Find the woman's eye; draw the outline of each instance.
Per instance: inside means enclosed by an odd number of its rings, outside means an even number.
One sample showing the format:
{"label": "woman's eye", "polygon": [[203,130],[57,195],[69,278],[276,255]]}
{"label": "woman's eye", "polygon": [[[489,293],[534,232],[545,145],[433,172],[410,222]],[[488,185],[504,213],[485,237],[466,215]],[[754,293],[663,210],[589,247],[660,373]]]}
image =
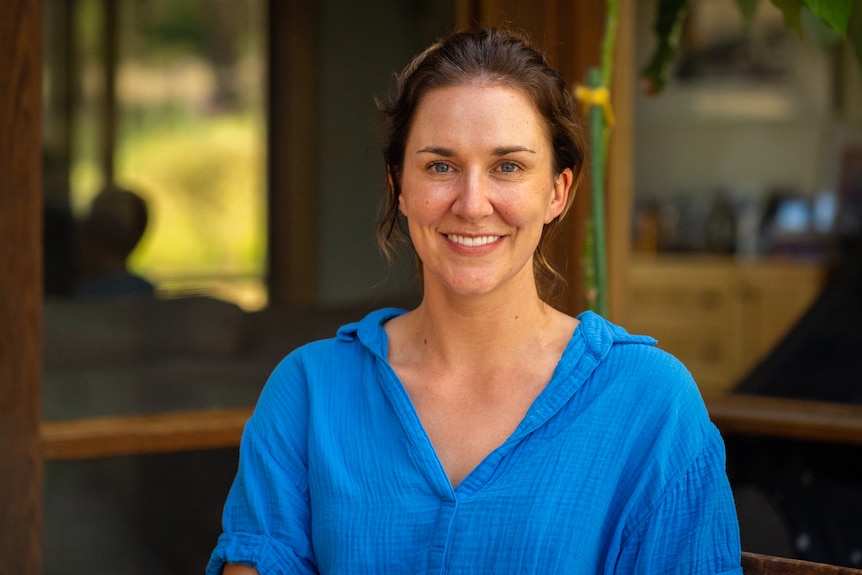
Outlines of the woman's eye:
{"label": "woman's eye", "polygon": [[500,166],[500,171],[506,173],[512,173],[516,171],[518,167],[514,162],[503,162]]}
{"label": "woman's eye", "polygon": [[450,171],[450,166],[443,162],[434,162],[430,168],[436,173],[446,173]]}

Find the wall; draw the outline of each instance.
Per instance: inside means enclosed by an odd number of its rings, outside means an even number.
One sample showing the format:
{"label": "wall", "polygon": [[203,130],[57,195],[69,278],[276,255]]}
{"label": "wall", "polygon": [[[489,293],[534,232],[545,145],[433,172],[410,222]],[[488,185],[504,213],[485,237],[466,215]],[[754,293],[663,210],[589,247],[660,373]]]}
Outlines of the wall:
{"label": "wall", "polygon": [[412,278],[412,263],[407,257],[389,272],[376,244],[375,227],[384,183],[379,124],[374,98],[385,95],[397,71],[403,68],[418,51],[454,26],[454,2],[443,0],[372,0],[360,3],[326,0],[320,6],[320,44],[321,70],[319,191],[320,195],[320,303],[327,305],[348,304],[415,294],[416,285]]}
{"label": "wall", "polygon": [[[690,82],[674,81],[658,98],[649,98],[640,93],[636,96],[635,155],[635,185],[637,197],[663,199],[684,196],[708,200],[719,188],[729,192],[736,198],[760,201],[774,188],[789,188],[804,196],[811,196],[834,185],[836,148],[839,141],[862,137],[862,89],[859,84],[860,68],[849,52],[841,55],[837,62],[810,39],[804,42],[788,32],[787,37],[772,44],[779,66],[786,61],[786,71],[769,78],[717,73],[707,74]],[[655,1],[649,0],[639,10],[637,49],[640,67],[645,63],[652,50],[651,24]],[[736,14],[733,0],[700,0],[696,5],[702,6],[715,24],[727,6]],[[767,2],[760,2],[760,20],[780,18],[780,13]]]}

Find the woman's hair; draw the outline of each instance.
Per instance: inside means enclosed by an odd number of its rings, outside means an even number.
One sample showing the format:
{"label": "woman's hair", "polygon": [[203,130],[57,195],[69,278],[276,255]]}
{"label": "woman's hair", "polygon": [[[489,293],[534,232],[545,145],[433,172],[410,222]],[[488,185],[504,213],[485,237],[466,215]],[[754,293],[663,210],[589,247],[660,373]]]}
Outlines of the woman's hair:
{"label": "woman's hair", "polygon": [[[545,121],[552,141],[554,174],[559,174],[569,167],[573,172],[572,192],[578,186],[583,167],[585,154],[585,136],[577,114],[571,90],[560,73],[549,65],[544,55],[532,45],[527,38],[511,31],[491,28],[481,30],[455,33],[433,44],[413,60],[397,78],[396,91],[387,103],[378,103],[383,118],[384,130],[383,154],[389,181],[377,232],[378,240],[385,255],[389,258],[397,242],[409,238],[405,223],[399,213],[400,182],[406,143],[416,110],[423,97],[434,89],[478,82],[515,88],[527,94]],[[541,297],[547,301],[565,283],[562,277],[551,265],[543,251],[546,241],[570,207],[575,194],[570,192],[567,204],[560,216],[545,227],[535,253],[534,272]]]}

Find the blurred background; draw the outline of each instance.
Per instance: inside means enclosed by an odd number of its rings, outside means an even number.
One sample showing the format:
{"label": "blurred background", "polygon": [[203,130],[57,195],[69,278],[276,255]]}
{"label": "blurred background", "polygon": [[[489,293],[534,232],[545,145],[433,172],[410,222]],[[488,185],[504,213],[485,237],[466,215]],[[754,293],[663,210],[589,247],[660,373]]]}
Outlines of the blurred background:
{"label": "blurred background", "polygon": [[[250,407],[275,363],[301,342],[333,335],[337,327],[380,305],[410,304],[418,295],[409,254],[389,267],[377,249],[374,229],[384,180],[375,97],[385,97],[397,71],[432,40],[455,27],[455,3],[449,1],[289,2],[250,0],[44,0],[43,86],[45,263],[43,419],[73,425],[111,416],[121,432],[136,417]],[[220,528],[221,506],[236,467],[236,447],[164,454],[145,439],[109,456],[61,453],[50,457],[45,466],[43,557],[45,573],[202,573]]]}
{"label": "blurred background", "polygon": [[[409,253],[388,265],[377,249],[374,231],[384,179],[375,97],[385,97],[397,72],[436,37],[473,22],[505,23],[532,34],[574,85],[598,59],[605,7],[592,1],[390,0],[301,2],[270,0],[43,0],[43,153],[45,266],[43,420],[83,425],[109,416],[121,432],[127,417],[249,409],[274,365],[290,350],[382,305],[413,305],[419,296]],[[841,332],[848,349],[829,378],[809,374],[786,359],[812,353],[787,346],[828,330],[836,313],[855,314],[859,292],[843,283],[845,295],[805,324],[833,279],[862,268],[847,249],[858,235],[862,184],[862,77],[850,49],[812,21],[804,41],[784,27],[780,11],[763,0],[750,27],[744,26],[735,0],[694,0],[668,88],[655,98],[638,90],[637,70],[650,56],[655,0],[623,5],[614,89],[617,118],[608,173],[613,319],[633,331],[649,333],[687,364],[705,393],[746,392],[860,403],[858,372],[848,358],[860,354],[855,332]],[[43,559],[45,573],[201,573],[220,530],[221,506],[236,467],[236,447],[168,452],[144,440],[104,457],[96,444],[77,452],[53,451],[45,466]],[[764,461],[763,445],[730,440],[727,446],[746,550],[862,565],[862,536],[850,527],[860,496],[858,450],[792,442],[764,448],[794,457]],[[581,258],[587,196],[584,187],[555,255],[574,292],[562,305],[573,313],[584,309]],[[817,501],[821,511],[814,518],[799,501]],[[811,452],[831,453],[829,461],[812,463]],[[802,384],[789,380],[788,371],[808,374]],[[817,495],[810,488],[828,475]]]}

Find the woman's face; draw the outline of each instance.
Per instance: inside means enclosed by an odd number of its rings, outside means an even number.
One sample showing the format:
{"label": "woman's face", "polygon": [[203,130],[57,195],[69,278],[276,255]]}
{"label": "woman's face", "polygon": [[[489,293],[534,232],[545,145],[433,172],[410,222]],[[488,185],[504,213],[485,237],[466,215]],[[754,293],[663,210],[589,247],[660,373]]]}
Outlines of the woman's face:
{"label": "woman's face", "polygon": [[565,206],[573,175],[570,169],[554,175],[551,142],[545,122],[527,95],[518,89],[497,85],[468,84],[435,89],[426,94],[417,107],[406,143],[401,182],[400,210],[407,219],[411,240],[422,263],[426,294],[437,289],[464,295],[476,295],[496,292],[508,288],[534,289],[532,259],[544,226],[560,214]]}

